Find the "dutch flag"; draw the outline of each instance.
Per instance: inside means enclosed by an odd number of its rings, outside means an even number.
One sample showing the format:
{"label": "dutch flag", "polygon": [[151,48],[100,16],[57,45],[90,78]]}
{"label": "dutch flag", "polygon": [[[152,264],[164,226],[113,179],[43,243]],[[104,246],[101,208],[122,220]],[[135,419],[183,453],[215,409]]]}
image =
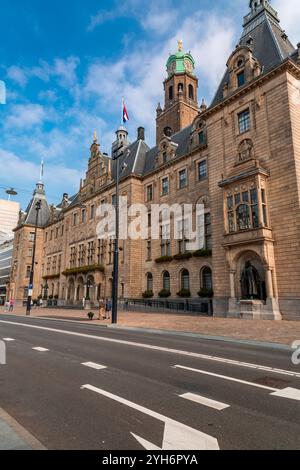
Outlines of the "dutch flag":
{"label": "dutch flag", "polygon": [[125,104],[124,100],[122,100],[123,116],[123,122],[124,124],[129,121],[129,117]]}
{"label": "dutch flag", "polygon": [[6,87],[5,82],[0,80],[0,104],[5,105],[6,103]]}

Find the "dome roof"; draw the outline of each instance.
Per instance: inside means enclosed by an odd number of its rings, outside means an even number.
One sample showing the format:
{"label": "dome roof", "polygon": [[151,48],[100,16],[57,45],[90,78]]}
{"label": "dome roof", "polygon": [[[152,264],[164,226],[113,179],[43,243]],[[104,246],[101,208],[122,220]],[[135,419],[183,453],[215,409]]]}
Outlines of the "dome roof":
{"label": "dome roof", "polygon": [[182,41],[178,41],[178,51],[174,54],[170,55],[166,65],[169,76],[176,74],[188,73],[193,74],[195,67],[195,61],[193,57],[190,52],[186,54],[183,50],[183,45]]}

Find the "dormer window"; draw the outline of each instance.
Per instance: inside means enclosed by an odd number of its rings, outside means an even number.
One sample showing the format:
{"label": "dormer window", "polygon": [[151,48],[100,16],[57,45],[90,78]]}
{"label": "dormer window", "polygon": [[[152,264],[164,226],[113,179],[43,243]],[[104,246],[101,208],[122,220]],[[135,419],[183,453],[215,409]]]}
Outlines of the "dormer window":
{"label": "dormer window", "polygon": [[245,72],[244,70],[240,72],[237,75],[237,84],[238,88],[243,86],[244,84],[245,86]]}
{"label": "dormer window", "polygon": [[202,129],[202,131],[200,131],[198,135],[199,141],[199,145],[204,145],[205,143],[205,133]]}

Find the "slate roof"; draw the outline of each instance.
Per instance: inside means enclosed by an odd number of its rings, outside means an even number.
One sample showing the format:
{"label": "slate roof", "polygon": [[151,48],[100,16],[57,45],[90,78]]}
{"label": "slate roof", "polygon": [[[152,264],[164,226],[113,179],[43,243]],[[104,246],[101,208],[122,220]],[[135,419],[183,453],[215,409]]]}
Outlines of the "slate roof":
{"label": "slate roof", "polygon": [[45,226],[49,222],[50,216],[50,209],[46,197],[44,186],[40,181],[36,186],[36,188],[33,194],[33,198],[31,200],[25,212],[26,215],[24,221],[21,223],[25,224],[34,225],[36,224],[36,203],[41,200],[41,209],[39,212],[38,222],[38,226],[41,227]]}
{"label": "slate roof", "polygon": [[[263,73],[266,73],[287,58],[292,57],[295,52],[295,48],[287,37],[285,40],[284,31],[281,27],[279,20],[269,14],[267,10],[262,9],[259,15],[255,16],[247,23],[245,25],[243,33],[239,43],[240,46],[249,46],[248,42],[251,37],[253,42],[250,46],[253,52],[253,56],[258,60],[263,69]],[[216,94],[211,104],[211,108],[223,101],[223,89],[225,84],[229,82],[229,70],[227,69],[220,84]]]}

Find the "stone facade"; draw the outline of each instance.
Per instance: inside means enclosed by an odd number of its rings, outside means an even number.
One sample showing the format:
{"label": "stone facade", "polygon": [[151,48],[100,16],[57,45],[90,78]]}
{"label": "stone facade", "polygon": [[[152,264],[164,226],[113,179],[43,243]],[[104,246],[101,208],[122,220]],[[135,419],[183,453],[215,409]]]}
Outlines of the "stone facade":
{"label": "stone facade", "polygon": [[[152,204],[205,204],[205,247],[198,253],[186,252],[184,239],[176,240],[171,226],[169,240],[129,240],[121,242],[119,295],[123,298],[140,299],[143,294],[156,298],[164,295],[172,300],[187,295],[196,303],[201,296],[213,297],[214,315],[219,316],[271,319],[300,319],[300,267],[299,260],[300,226],[300,51],[294,48],[279,25],[278,16],[267,0],[250,3],[251,12],[245,17],[243,34],[239,44],[228,60],[226,72],[211,106],[197,106],[197,79],[194,75],[194,63],[191,54],[183,54],[181,42],[177,53],[170,57],[168,63],[168,77],[165,82],[165,107],[157,109],[157,146],[151,150],[145,143],[143,129],[139,128],[138,139],[132,144],[128,143],[126,129],[120,128],[113,146],[113,155],[119,154],[121,174],[120,194],[128,197],[128,205],[135,203],[146,204],[150,213]],[[47,223],[39,227],[37,239],[37,263],[33,297],[40,295],[57,296],[60,303],[81,304],[83,296],[93,302],[111,295],[113,271],[113,242],[97,240],[96,227],[99,220],[95,213],[101,204],[114,202],[116,163],[102,153],[95,135],[86,178],[81,184],[78,194],[70,199],[65,194],[60,206],[50,208]],[[16,231],[10,295],[22,301],[26,286],[26,264],[31,263],[27,256],[32,238],[32,226],[21,219]]]}

